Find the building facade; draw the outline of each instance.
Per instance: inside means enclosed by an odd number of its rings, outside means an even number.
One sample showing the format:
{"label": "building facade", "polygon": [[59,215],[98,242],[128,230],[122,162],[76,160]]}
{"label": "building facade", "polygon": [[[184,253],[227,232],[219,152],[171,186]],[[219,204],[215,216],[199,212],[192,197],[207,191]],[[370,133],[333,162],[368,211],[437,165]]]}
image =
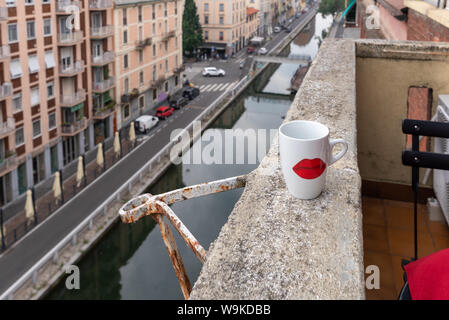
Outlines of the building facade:
{"label": "building facade", "polygon": [[84,0],[80,1],[60,0],[25,1],[4,0],[0,1],[1,10],[1,78],[2,84],[0,92],[2,113],[0,152],[0,206],[15,199],[27,189],[41,182],[107,137],[112,136],[113,114],[115,103],[112,99],[114,85],[112,69],[108,66],[114,59],[105,60],[103,54],[112,49],[112,0]]}
{"label": "building facade", "polygon": [[180,1],[116,0],[114,12],[115,38],[114,42],[115,50],[115,73],[118,75],[116,79],[116,99],[119,103],[117,107],[117,126],[121,127],[127,125],[133,120],[144,112],[153,108],[158,105],[182,86],[182,18],[184,6],[184,1]]}
{"label": "building facade", "polygon": [[222,55],[226,54],[229,55],[242,49],[248,41],[245,30],[246,22],[246,0],[232,0],[228,1],[222,0],[196,0],[196,4],[203,33],[204,44],[201,48],[208,56],[218,54]]}
{"label": "building facade", "polygon": [[248,41],[253,37],[258,35],[260,30],[259,28],[260,24],[259,17],[259,10],[249,7],[246,10],[247,18],[246,25],[245,30],[246,28],[246,38]]}

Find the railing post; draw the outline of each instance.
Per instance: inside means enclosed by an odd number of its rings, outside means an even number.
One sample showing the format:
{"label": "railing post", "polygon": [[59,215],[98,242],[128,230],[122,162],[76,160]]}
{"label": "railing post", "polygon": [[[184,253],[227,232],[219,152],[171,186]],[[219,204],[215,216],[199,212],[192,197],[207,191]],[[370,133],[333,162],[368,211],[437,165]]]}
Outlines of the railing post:
{"label": "railing post", "polygon": [[77,234],[74,234],[72,238],[72,244],[74,247],[77,243]]}
{"label": "railing post", "polygon": [[32,274],[32,283],[35,285],[37,282],[37,276],[38,278],[37,270],[34,270]]}
{"label": "railing post", "polygon": [[93,222],[91,218],[89,221],[89,227],[87,227],[91,230],[93,227]]}
{"label": "railing post", "polygon": [[55,251],[53,255],[53,263],[56,264],[59,258],[59,256],[58,251]]}

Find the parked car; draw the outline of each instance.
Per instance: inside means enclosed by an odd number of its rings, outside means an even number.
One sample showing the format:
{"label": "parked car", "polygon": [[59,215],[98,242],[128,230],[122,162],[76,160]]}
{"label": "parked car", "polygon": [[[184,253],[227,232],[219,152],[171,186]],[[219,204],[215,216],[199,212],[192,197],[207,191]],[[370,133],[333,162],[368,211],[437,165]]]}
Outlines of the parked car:
{"label": "parked car", "polygon": [[274,27],[273,31],[275,32],[273,33],[278,33],[282,30],[281,29],[280,27]]}
{"label": "parked car", "polygon": [[188,99],[184,97],[181,95],[177,95],[175,96],[170,98],[169,105],[169,106],[174,108],[175,109],[179,109],[183,107],[188,104]]}
{"label": "parked car", "polygon": [[299,13],[296,13],[296,17],[300,17],[301,16],[301,12],[297,12]]}
{"label": "parked car", "polygon": [[247,49],[247,53],[249,54],[253,54],[255,52],[255,48],[251,46],[250,45]]}
{"label": "parked car", "polygon": [[196,87],[188,87],[184,88],[182,95],[185,98],[189,98],[187,99],[192,100],[196,97],[199,96],[200,92],[200,89]]}
{"label": "parked car", "polygon": [[293,18],[290,18],[288,21],[289,25],[290,24],[293,22]]}
{"label": "parked car", "polygon": [[264,55],[269,51],[264,47],[263,47],[258,50],[258,54],[263,55]]}
{"label": "parked car", "polygon": [[218,69],[215,67],[207,67],[203,69],[202,75],[206,77],[211,76],[221,76],[221,77],[225,76],[225,71],[222,69]]}
{"label": "parked car", "polygon": [[158,117],[160,119],[165,119],[173,114],[174,110],[174,108],[172,107],[166,106],[162,106],[156,109],[156,117]]}
{"label": "parked car", "polygon": [[291,31],[291,30],[288,26],[285,30],[286,33],[290,33]]}
{"label": "parked car", "polygon": [[157,125],[159,121],[158,117],[147,115],[142,115],[135,120],[135,126],[137,130],[138,131],[142,133],[148,133],[150,129]]}

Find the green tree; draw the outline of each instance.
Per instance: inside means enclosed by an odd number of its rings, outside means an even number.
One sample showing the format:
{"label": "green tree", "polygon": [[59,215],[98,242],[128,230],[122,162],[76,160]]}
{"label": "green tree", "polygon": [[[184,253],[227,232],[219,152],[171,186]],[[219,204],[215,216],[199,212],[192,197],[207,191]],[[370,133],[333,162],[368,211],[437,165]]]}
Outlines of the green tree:
{"label": "green tree", "polygon": [[183,16],[182,26],[183,36],[183,49],[185,53],[190,54],[195,49],[203,43],[202,29],[199,21],[199,17],[197,13],[197,8],[194,0],[185,0],[185,6]]}
{"label": "green tree", "polygon": [[320,4],[319,9],[318,11],[324,15],[331,14],[342,11],[345,9],[345,0],[322,0]]}

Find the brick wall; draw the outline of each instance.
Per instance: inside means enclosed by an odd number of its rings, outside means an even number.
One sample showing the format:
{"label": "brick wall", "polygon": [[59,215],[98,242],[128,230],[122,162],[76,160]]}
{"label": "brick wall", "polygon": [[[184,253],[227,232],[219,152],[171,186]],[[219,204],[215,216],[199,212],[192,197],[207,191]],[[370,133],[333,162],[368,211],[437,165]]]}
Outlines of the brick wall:
{"label": "brick wall", "polygon": [[449,28],[448,28],[433,20],[419,13],[414,10],[409,8],[408,15],[408,27],[407,40],[424,41],[432,41],[449,42]]}

